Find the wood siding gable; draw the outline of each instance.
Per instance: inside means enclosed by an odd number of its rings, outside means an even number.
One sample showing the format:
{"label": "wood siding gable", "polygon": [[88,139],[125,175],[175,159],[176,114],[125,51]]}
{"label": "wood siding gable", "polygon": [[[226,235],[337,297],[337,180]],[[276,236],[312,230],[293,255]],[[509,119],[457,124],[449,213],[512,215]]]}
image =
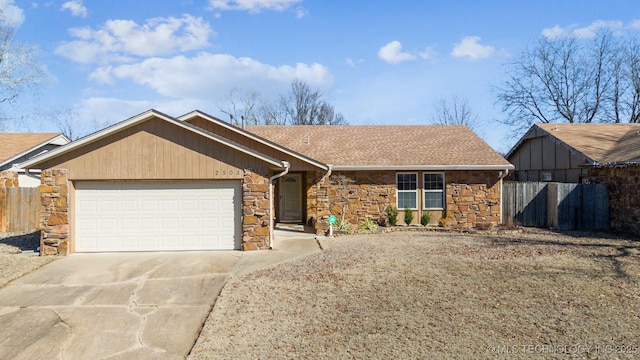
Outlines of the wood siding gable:
{"label": "wood siding gable", "polygon": [[571,182],[578,182],[582,176],[587,174],[587,169],[583,166],[591,160],[584,155],[548,133],[542,129],[534,127],[523,137],[515,149],[511,151],[507,159],[511,163],[515,166],[515,171],[518,175],[516,180],[521,181],[543,181],[544,173],[549,171],[552,175],[552,181]]}
{"label": "wood siding gable", "polygon": [[42,162],[39,166],[44,169],[63,168],[69,169],[69,180],[158,180],[181,179],[242,179],[244,168],[270,168],[274,165],[247,154],[156,117],[151,118],[63,154]]}
{"label": "wood siding gable", "polygon": [[291,165],[291,171],[315,171],[319,167],[279,150],[275,148],[256,141],[237,131],[232,130],[206,118],[197,115],[185,120],[187,122],[206,131],[220,136],[225,138],[273,158],[288,161]]}

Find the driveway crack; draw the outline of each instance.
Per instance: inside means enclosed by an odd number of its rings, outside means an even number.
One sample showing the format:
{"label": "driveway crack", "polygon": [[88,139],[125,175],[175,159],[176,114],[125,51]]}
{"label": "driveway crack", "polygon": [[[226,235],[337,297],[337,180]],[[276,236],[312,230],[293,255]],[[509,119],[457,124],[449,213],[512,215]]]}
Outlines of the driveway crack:
{"label": "driveway crack", "polygon": [[73,332],[73,327],[67,322],[63,319],[61,315],[57,312],[55,308],[51,308],[51,310],[57,317],[59,322],[56,325],[60,324],[61,325],[67,330],[68,336],[65,342],[61,345],[59,353],[60,355],[59,359],[65,359],[65,355],[64,354],[67,348],[71,342],[74,335]]}
{"label": "driveway crack", "polygon": [[147,318],[149,314],[152,314],[157,311],[158,307],[157,305],[147,306],[143,306],[146,308],[154,309],[151,311],[142,313],[135,310],[143,308],[142,306],[139,306],[137,302],[138,298],[137,293],[144,288],[145,283],[153,272],[162,267],[162,265],[158,265],[150,269],[140,276],[134,279],[133,280],[138,284],[131,292],[129,299],[128,307],[128,311],[134,314],[139,317],[141,323],[139,329],[136,334],[136,339],[140,347],[148,347],[143,341],[142,337],[144,332],[146,328]]}

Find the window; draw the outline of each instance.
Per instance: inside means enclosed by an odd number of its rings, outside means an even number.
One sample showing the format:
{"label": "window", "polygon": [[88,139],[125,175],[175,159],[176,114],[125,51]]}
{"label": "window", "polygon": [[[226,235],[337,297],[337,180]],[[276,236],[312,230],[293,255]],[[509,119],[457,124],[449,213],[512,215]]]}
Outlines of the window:
{"label": "window", "polygon": [[398,209],[403,209],[407,207],[413,209],[417,209],[417,173],[397,173],[397,205]]}
{"label": "window", "polygon": [[424,173],[424,209],[444,209],[444,174],[440,173]]}
{"label": "window", "polygon": [[542,172],[542,181],[547,182],[553,181],[552,180],[552,173],[550,172]]}

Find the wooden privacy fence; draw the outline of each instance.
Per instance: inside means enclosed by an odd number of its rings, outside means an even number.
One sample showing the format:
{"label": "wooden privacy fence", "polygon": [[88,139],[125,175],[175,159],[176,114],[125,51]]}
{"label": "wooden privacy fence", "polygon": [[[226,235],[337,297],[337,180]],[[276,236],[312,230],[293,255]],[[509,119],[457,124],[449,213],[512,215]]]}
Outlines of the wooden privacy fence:
{"label": "wooden privacy fence", "polygon": [[561,230],[609,230],[609,194],[606,184],[586,184],[564,183],[534,182],[504,182],[502,191],[503,207],[503,216],[504,222],[510,224],[517,223],[523,226],[540,227],[551,227]]}
{"label": "wooden privacy fence", "polygon": [[39,226],[40,204],[40,196],[37,188],[19,187],[0,187],[0,232],[30,232],[38,230]]}

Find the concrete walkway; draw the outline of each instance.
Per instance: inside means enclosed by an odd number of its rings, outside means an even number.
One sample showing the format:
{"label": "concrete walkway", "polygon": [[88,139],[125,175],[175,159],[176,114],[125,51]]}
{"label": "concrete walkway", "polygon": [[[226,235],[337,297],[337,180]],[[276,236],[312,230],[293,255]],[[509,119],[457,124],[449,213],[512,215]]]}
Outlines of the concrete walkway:
{"label": "concrete walkway", "polygon": [[229,251],[148,253],[75,254],[49,264],[15,281],[0,289],[0,359],[182,359],[189,353],[219,293],[228,279],[320,250],[313,235],[291,232],[277,231],[273,250],[252,252]]}

